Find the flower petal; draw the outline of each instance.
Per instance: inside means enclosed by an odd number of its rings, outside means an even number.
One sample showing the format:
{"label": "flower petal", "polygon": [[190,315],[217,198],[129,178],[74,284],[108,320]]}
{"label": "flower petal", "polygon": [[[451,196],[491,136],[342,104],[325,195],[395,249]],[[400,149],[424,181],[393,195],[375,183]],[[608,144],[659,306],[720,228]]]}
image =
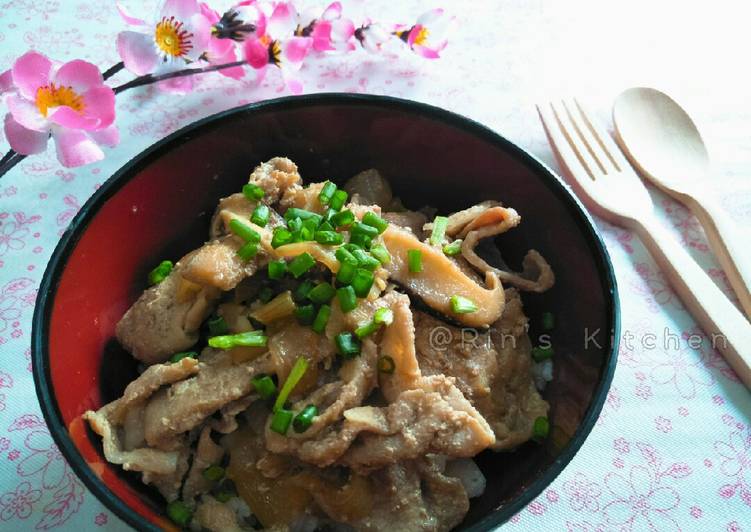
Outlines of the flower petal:
{"label": "flower petal", "polygon": [[105,128],[89,132],[89,136],[98,144],[113,147],[119,143],[120,137],[118,128],[114,124]]}
{"label": "flower petal", "polygon": [[674,519],[666,513],[661,511],[655,511],[647,513],[646,517],[649,522],[650,529],[653,530],[663,532],[680,532],[681,529]]}
{"label": "flower petal", "polygon": [[329,21],[341,18],[342,8],[342,3],[337,1],[330,4],[324,11],[320,18],[320,19]]}
{"label": "flower petal", "polygon": [[308,37],[292,37],[292,38],[283,43],[283,56],[286,61],[282,61],[285,65],[296,69],[300,68],[304,59],[311,47],[313,42],[312,38]]}
{"label": "flower petal", "polygon": [[166,0],[164,3],[160,13],[161,16],[174,16],[178,19],[186,23],[193,15],[201,12],[201,10],[197,0]]}
{"label": "flower petal", "polygon": [[17,59],[13,65],[12,70],[13,81],[22,96],[30,100],[35,100],[37,89],[41,86],[48,84],[53,67],[53,63],[45,56],[39,53],[33,52],[28,52]]}
{"label": "flower petal", "polygon": [[642,466],[633,466],[630,472],[629,478],[633,491],[635,494],[647,497],[652,491],[653,480],[652,479],[652,475],[648,469]]}
{"label": "flower petal", "polygon": [[98,118],[81,113],[67,106],[61,106],[54,109],[48,116],[50,122],[68,128],[75,129],[92,130],[98,128],[100,122]]}
{"label": "flower petal", "polygon": [[59,456],[50,460],[43,472],[42,482],[45,489],[50,489],[58,486],[64,480],[67,469],[65,461]]}
{"label": "flower petal", "polygon": [[152,37],[142,33],[130,31],[119,32],[117,39],[117,50],[127,69],[137,75],[144,75],[152,72],[155,68],[159,58]]}
{"label": "flower petal", "polygon": [[678,495],[672,488],[666,487],[659,487],[653,491],[649,497],[649,503],[651,508],[655,510],[662,511],[670,510],[676,506],[680,500]]}
{"label": "flower petal", "polygon": [[38,131],[27,129],[14,120],[9,112],[5,117],[4,126],[5,135],[12,149],[21,154],[26,155],[41,153],[45,151],[49,134],[47,131]]}
{"label": "flower petal", "polygon": [[658,384],[665,384],[676,378],[677,371],[675,366],[671,364],[660,364],[655,366],[654,366],[651,372],[651,377],[653,381]]}
{"label": "flower petal", "polygon": [[429,59],[437,59],[440,57],[439,53],[432,49],[424,46],[417,45],[412,48],[414,52],[423,57]]}
{"label": "flower petal", "polygon": [[85,115],[99,119],[96,128],[97,129],[105,128],[112,124],[115,118],[115,95],[112,89],[104,86],[89,90],[83,94],[84,107]]}
{"label": "flower petal", "polygon": [[246,60],[253,68],[258,69],[266,66],[269,62],[269,56],[268,47],[262,44],[259,39],[251,38],[244,42],[243,46],[243,50]]}
{"label": "flower petal", "polygon": [[120,2],[116,2],[116,7],[120,15],[125,22],[130,25],[143,26],[147,25],[145,21],[141,19],[135,17],[128,13],[126,9],[122,6]]}
{"label": "flower petal", "polygon": [[184,76],[182,77],[177,77],[161,81],[157,83],[157,87],[162,91],[177,94],[186,94],[192,90],[194,85],[193,76]]}
{"label": "flower petal", "polygon": [[283,63],[280,68],[281,74],[284,81],[287,87],[292,94],[301,94],[303,91],[303,85],[301,81],[297,78],[297,71],[289,68]]}
{"label": "flower petal", "polygon": [[39,131],[46,131],[49,127],[49,122],[40,112],[36,105],[30,101],[16,94],[10,94],[6,99],[6,104],[15,121],[28,129]]}
{"label": "flower petal", "polygon": [[49,465],[50,460],[46,453],[37,451],[29,455],[18,464],[16,470],[18,474],[25,477],[33,475]]}
{"label": "flower petal", "polygon": [[617,499],[606,505],[603,509],[603,514],[605,515],[606,519],[609,524],[618,525],[624,524],[633,518],[634,516],[633,508],[629,501],[622,499]]}
{"label": "flower petal", "polygon": [[0,94],[11,91],[15,88],[13,83],[12,70],[8,69],[0,75]]}
{"label": "flower petal", "polygon": [[193,34],[191,41],[192,48],[184,55],[189,59],[194,61],[207,51],[211,35],[211,23],[206,17],[201,14],[194,14],[188,21],[185,29]]}
{"label": "flower petal", "polygon": [[25,439],[24,444],[29,450],[48,452],[54,445],[51,435],[47,431],[37,430],[28,434]]}
{"label": "flower petal", "polygon": [[347,41],[354,35],[355,27],[352,21],[348,19],[341,19],[331,22],[331,36],[332,40],[342,42]]}
{"label": "flower petal", "polygon": [[81,60],[73,60],[61,66],[55,75],[54,80],[58,85],[69,86],[78,94],[82,94],[90,89],[103,85],[103,78],[101,73],[97,67],[91,63]]}
{"label": "flower petal", "polygon": [[52,131],[56,147],[57,157],[60,162],[66,167],[77,167],[95,162],[104,158],[104,154],[100,147],[81,130],[74,130],[56,126]]}
{"label": "flower petal", "polygon": [[627,499],[632,495],[632,489],[627,480],[617,473],[609,473],[605,478],[605,483],[609,491],[616,497]]}
{"label": "flower petal", "polygon": [[292,34],[296,27],[297,13],[291,3],[281,2],[275,6],[275,7],[268,21],[266,31],[273,39],[280,39]]}

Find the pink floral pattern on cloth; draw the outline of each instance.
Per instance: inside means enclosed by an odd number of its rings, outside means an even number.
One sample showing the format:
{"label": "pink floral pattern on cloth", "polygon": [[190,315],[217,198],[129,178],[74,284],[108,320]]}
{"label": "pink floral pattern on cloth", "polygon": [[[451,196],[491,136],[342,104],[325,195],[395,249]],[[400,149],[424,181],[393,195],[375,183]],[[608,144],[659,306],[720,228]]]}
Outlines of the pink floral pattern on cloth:
{"label": "pink floral pattern on cloth", "polygon": [[[294,75],[306,92],[330,91],[378,93],[419,100],[464,114],[497,130],[558,169],[532,104],[556,95],[575,94],[608,119],[610,102],[621,89],[637,83],[661,87],[691,109],[711,148],[715,172],[710,188],[743,228],[751,227],[751,150],[747,129],[751,114],[746,97],[751,88],[743,70],[724,61],[728,50],[747,48],[742,17],[724,19],[721,31],[697,40],[694,27],[705,27],[703,9],[683,3],[681,25],[673,25],[673,13],[645,0],[635,0],[618,13],[607,11],[601,2],[505,2],[478,0],[467,10],[454,2],[369,0],[367,13],[391,20],[412,20],[438,6],[457,18],[440,60],[429,61],[408,52],[396,59],[388,52],[374,56],[361,51],[305,63]],[[748,530],[751,507],[751,397],[693,321],[636,235],[598,219],[619,280],[624,329],[617,371],[600,418],[579,453],[548,489],[504,525],[503,530],[632,531]],[[214,73],[194,79],[194,91],[179,98],[150,87],[131,90],[117,98],[121,143],[100,162],[75,169],[62,169],[52,150],[25,160],[0,180],[0,530],[130,530],[82,485],[54,445],[37,406],[29,361],[31,321],[37,288],[51,252],[74,215],[96,189],[126,161],[160,138],[202,117],[243,104],[289,93],[288,80],[271,70],[258,87],[255,79],[236,80]],[[91,0],[0,0],[0,73],[29,48],[64,62],[79,58],[105,69],[118,61],[115,36],[126,28],[113,3]],[[724,291],[733,296],[697,222],[683,206],[651,187],[657,215]],[[153,0],[124,0],[127,11],[151,16]],[[358,8],[358,1],[342,1],[348,13]],[[559,268],[566,268],[565,258],[550,257]],[[331,1],[306,2],[324,10]],[[130,75],[122,72],[112,79],[121,84]],[[669,40],[664,38],[664,27],[672,28]],[[618,24],[601,23],[618,16]]]}

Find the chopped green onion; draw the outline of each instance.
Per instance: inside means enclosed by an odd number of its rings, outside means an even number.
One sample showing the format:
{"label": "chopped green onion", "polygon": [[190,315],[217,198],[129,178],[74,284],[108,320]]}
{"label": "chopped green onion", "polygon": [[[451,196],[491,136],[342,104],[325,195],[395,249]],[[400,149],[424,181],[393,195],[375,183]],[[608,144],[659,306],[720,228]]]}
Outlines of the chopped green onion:
{"label": "chopped green onion", "polygon": [[338,261],[343,264],[345,263],[354,266],[358,266],[358,261],[352,253],[344,247],[340,247],[336,249],[335,255]]}
{"label": "chopped green onion", "polygon": [[457,255],[461,252],[462,240],[461,239],[453,241],[449,244],[444,245],[442,249],[444,254],[448,256],[453,256]]}
{"label": "chopped green onion", "polygon": [[[257,308],[249,314],[249,318],[263,324],[269,324],[273,321],[287,317],[294,313],[296,307],[290,291],[286,290],[269,300],[263,305]],[[266,295],[262,289],[261,300],[266,299]]]}
{"label": "chopped green onion", "polygon": [[205,479],[214,482],[220,481],[225,475],[225,470],[223,467],[216,465],[212,465],[203,470],[202,474]]}
{"label": "chopped green onion", "polygon": [[338,283],[345,284],[350,284],[354,276],[357,267],[348,263],[341,263],[339,271],[337,273],[336,279]]}
{"label": "chopped green onion", "polygon": [[186,504],[178,500],[176,500],[169,503],[166,510],[169,518],[171,520],[176,524],[182,527],[187,527],[192,518],[192,512]]}
{"label": "chopped green onion", "polygon": [[213,496],[218,502],[225,503],[227,502],[234,497],[235,497],[235,493],[234,492],[222,490],[215,493]]}
{"label": "chopped green onion", "polygon": [[542,325],[544,330],[552,330],[555,326],[555,322],[554,315],[550,312],[544,312],[542,315]]}
{"label": "chopped green onion", "polygon": [[346,243],[342,247],[351,253],[355,253],[353,252],[358,249],[362,249],[362,246],[360,246],[354,243],[350,242]]}
{"label": "chopped green onion", "polygon": [[237,254],[242,260],[246,261],[256,256],[258,252],[258,243],[254,242],[247,242],[237,250]]}
{"label": "chopped green onion", "polygon": [[324,222],[328,223],[333,224],[332,217],[338,213],[334,209],[328,208],[324,214],[323,217]]}
{"label": "chopped green onion", "polygon": [[395,363],[392,357],[385,355],[378,359],[377,365],[379,372],[384,373],[390,374],[394,373],[395,369]]}
{"label": "chopped green onion", "polygon": [[260,243],[260,235],[253,229],[237,219],[232,219],[229,224],[229,227],[232,232],[247,242]]}
{"label": "chopped green onion", "polygon": [[372,239],[370,236],[363,234],[351,234],[350,238],[350,242],[353,246],[367,250],[371,249],[372,243]]}
{"label": "chopped green onion", "polygon": [[266,375],[259,375],[251,378],[251,383],[258,394],[264,399],[268,399],[273,396],[276,392],[276,386],[274,382],[270,376]]}
{"label": "chopped green onion", "polygon": [[210,335],[214,336],[225,335],[228,331],[228,326],[226,322],[222,316],[217,316],[212,318],[207,322],[209,330]]}
{"label": "chopped green onion", "polygon": [[253,223],[261,227],[265,227],[269,221],[270,215],[270,210],[268,206],[260,202],[256,207],[253,212],[250,219]]}
{"label": "chopped green onion", "polygon": [[343,243],[344,238],[342,234],[334,231],[324,231],[320,230],[315,233],[315,240],[319,243],[325,245],[339,245]]}
{"label": "chopped green onion", "polygon": [[358,235],[364,235],[370,237],[371,239],[378,236],[379,232],[376,228],[361,222],[355,222],[351,227],[350,231],[353,236]]}
{"label": "chopped green onion", "polygon": [[275,412],[282,409],[292,391],[308,369],[308,360],[303,356],[299,356],[292,368],[278,395],[273,408]]}
{"label": "chopped green onion", "polygon": [[373,322],[371,322],[359,327],[355,331],[355,335],[360,339],[361,339],[375,332],[380,328],[380,324]]}
{"label": "chopped green onion", "polygon": [[243,186],[242,192],[248,200],[253,201],[257,201],[264,197],[265,193],[263,189],[259,186],[255,184],[250,183]]}
{"label": "chopped green onion", "polygon": [[341,309],[343,313],[347,313],[353,310],[357,307],[357,299],[355,291],[352,286],[346,286],[340,287],[337,291],[337,296],[339,303]]}
{"label": "chopped green onion", "polygon": [[317,304],[322,304],[330,302],[332,298],[336,295],[336,289],[333,288],[332,285],[327,282],[322,282],[317,285],[309,292],[307,297],[312,301]]}
{"label": "chopped green onion", "polygon": [[453,295],[450,299],[450,303],[452,311],[457,314],[472,313],[478,311],[478,306],[471,300],[465,297],[457,295]]}
{"label": "chopped green onion", "polygon": [[171,272],[174,266],[173,262],[168,260],[163,260],[159,265],[149,272],[148,276],[148,280],[151,285],[155,285],[161,283]]}
{"label": "chopped green onion", "polygon": [[274,411],[274,414],[270,426],[271,430],[285,436],[293,420],[294,414],[292,411],[280,408]]}
{"label": "chopped green onion", "polygon": [[319,334],[323,333],[330,317],[331,313],[331,307],[325,304],[320,307],[312,325],[312,330]]}
{"label": "chopped green onion", "polygon": [[436,216],[433,222],[433,226],[431,234],[429,241],[431,245],[436,246],[442,244],[445,238],[445,234],[448,223],[448,218],[443,216]]}
{"label": "chopped green onion", "polygon": [[279,247],[292,242],[293,237],[292,233],[288,230],[282,227],[278,227],[274,229],[272,240],[270,245],[275,249]]}
{"label": "chopped green onion", "polygon": [[282,279],[287,269],[287,265],[285,260],[281,259],[268,262],[268,277],[275,280]]}
{"label": "chopped green onion", "polygon": [[352,280],[351,285],[358,297],[365,298],[368,294],[374,282],[374,276],[372,272],[361,268],[357,268]]}
{"label": "chopped green onion", "polygon": [[316,285],[310,280],[306,280],[299,285],[295,291],[294,296],[295,301],[302,302],[307,298],[308,294]]}
{"label": "chopped green onion", "polygon": [[387,221],[374,213],[368,210],[362,218],[362,222],[367,225],[375,228],[379,234],[383,233],[388,226],[388,221]]}
{"label": "chopped green onion", "polygon": [[352,252],[352,254],[357,260],[359,267],[372,271],[376,269],[381,265],[380,261],[369,254],[365,251],[361,249],[357,249]]}
{"label": "chopped green onion", "polygon": [[288,223],[292,220],[296,218],[300,218],[302,220],[314,219],[316,222],[316,224],[320,224],[323,218],[321,215],[311,211],[294,207],[290,207],[284,214],[284,218]]}
{"label": "chopped green onion", "polygon": [[422,271],[422,255],[421,250],[414,249],[410,249],[407,253],[408,259],[408,268],[411,273],[418,273]]}
{"label": "chopped green onion", "polygon": [[197,352],[193,351],[185,351],[187,352],[182,352],[174,354],[169,360],[171,363],[175,363],[185,358],[197,358],[198,356]]}
{"label": "chopped green onion", "polygon": [[318,196],[319,202],[323,205],[328,205],[337,189],[336,185],[330,181],[326,181],[321,190]]}
{"label": "chopped green onion", "polygon": [[351,332],[342,332],[335,337],[335,342],[340,354],[345,358],[353,358],[360,353],[360,345],[358,341]]}
{"label": "chopped green onion", "polygon": [[295,257],[289,264],[288,268],[290,272],[296,278],[298,278],[313,267],[315,264],[315,259],[307,251]]}
{"label": "chopped green onion", "polygon": [[293,232],[298,232],[302,229],[303,221],[302,219],[298,218],[294,218],[290,220],[289,220],[287,225],[288,225],[289,230]]}
{"label": "chopped green onion", "polygon": [[546,439],[549,434],[550,424],[548,418],[544,416],[540,416],[535,419],[533,426],[533,437],[538,440]]}
{"label": "chopped green onion", "polygon": [[215,336],[208,339],[208,346],[221,349],[230,349],[236,347],[261,347],[266,346],[268,338],[262,331],[258,330],[229,335]]}
{"label": "chopped green onion", "polygon": [[323,221],[318,227],[318,231],[335,231],[335,229],[333,225],[327,221]]}
{"label": "chopped green onion", "polygon": [[377,309],[374,315],[373,321],[378,324],[383,324],[388,326],[393,323],[394,315],[392,310],[383,306],[382,308]]}
{"label": "chopped green onion", "polygon": [[337,211],[341,210],[346,202],[348,197],[348,193],[344,190],[336,190],[333,195],[329,205],[331,208]]}
{"label": "chopped green onion", "polygon": [[554,350],[551,346],[541,347],[538,346],[533,348],[531,352],[533,358],[536,362],[540,362],[547,359],[551,358],[554,354]]}
{"label": "chopped green onion", "polygon": [[310,241],[315,240],[315,237],[319,223],[314,218],[310,218],[304,221],[301,230],[301,237],[303,241]]}
{"label": "chopped green onion", "polygon": [[300,433],[305,432],[312,424],[313,420],[318,414],[318,408],[312,404],[305,407],[300,413],[296,415],[293,421],[293,427],[295,432]]}
{"label": "chopped green onion", "polygon": [[386,247],[381,244],[371,247],[370,253],[383,265],[387,265],[391,262],[391,257]]}
{"label": "chopped green onion", "polygon": [[331,217],[331,222],[334,226],[338,227],[347,226],[353,223],[355,219],[354,213],[348,209],[342,211],[335,214]]}
{"label": "chopped green onion", "polygon": [[316,313],[314,305],[310,304],[296,307],[295,312],[296,317],[302,325],[310,325],[313,323]]}
{"label": "chopped green onion", "polygon": [[273,299],[274,295],[273,290],[269,287],[263,287],[260,291],[258,297],[259,300],[264,303],[267,303]]}

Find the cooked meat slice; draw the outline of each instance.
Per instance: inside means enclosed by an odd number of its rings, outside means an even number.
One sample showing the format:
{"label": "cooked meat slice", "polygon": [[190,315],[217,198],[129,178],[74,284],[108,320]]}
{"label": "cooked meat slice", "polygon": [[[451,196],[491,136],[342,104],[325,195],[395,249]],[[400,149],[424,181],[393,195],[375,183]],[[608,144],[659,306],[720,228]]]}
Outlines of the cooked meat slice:
{"label": "cooked meat slice", "polygon": [[201,430],[191,466],[182,488],[182,501],[191,502],[201,494],[209,492],[213,486],[213,481],[207,479],[203,474],[204,470],[213,465],[218,465],[224,454],[224,450],[211,439],[211,428],[207,426]]}
{"label": "cooked meat slice", "polygon": [[180,489],[189,467],[190,447],[188,443],[183,439],[178,443],[175,451],[178,455],[176,468],[171,473],[163,474],[158,474],[151,472],[143,472],[142,479],[144,483],[153,485],[163,496],[169,502],[179,499]]}
{"label": "cooked meat slice", "polygon": [[317,183],[312,183],[305,187],[298,185],[293,186],[285,190],[280,202],[280,206],[283,211],[292,207],[299,208],[319,213],[325,212],[326,207],[320,203],[318,197],[325,183],[324,181]]}
{"label": "cooked meat slice", "polygon": [[265,194],[263,201],[268,204],[272,205],[278,202],[283,194],[288,188],[299,185],[302,181],[296,165],[290,160],[284,157],[274,157],[268,161],[259,164],[250,175],[249,179],[249,183],[258,185],[264,190]]}
{"label": "cooked meat slice", "polygon": [[334,249],[329,246],[325,246],[313,241],[300,242],[293,243],[282,246],[273,251],[273,256],[280,258],[287,258],[291,259],[305,252],[311,254],[316,261],[324,264],[333,274],[339,271],[339,263],[336,258]]}
{"label": "cooked meat slice", "polygon": [[[502,315],[504,303],[503,288],[496,274],[490,270],[486,275],[485,281],[488,288],[482,287],[461,271],[459,267],[439,250],[418,240],[415,236],[404,230],[390,225],[382,235],[391,256],[391,261],[386,267],[392,279],[422,299],[428,306],[469,326],[486,327],[495,322]],[[462,296],[473,301],[479,307],[476,312],[460,314],[455,314],[451,311],[450,298],[455,295]],[[408,268],[407,254],[408,250],[420,250],[422,257],[422,273],[411,273]]]}
{"label": "cooked meat slice", "polygon": [[[449,215],[446,231],[446,235],[452,237],[457,237],[467,225],[488,210],[492,208],[502,206],[498,201],[485,201],[476,205]],[[433,224],[432,222],[425,225],[423,229],[428,233],[432,232]]]}
{"label": "cooked meat slice", "polygon": [[229,235],[207,243],[189,255],[184,261],[184,266],[181,271],[184,278],[199,285],[208,286],[224,291],[232,290],[245,278],[251,276],[261,267],[268,263],[265,255],[260,253],[253,259],[245,261],[237,253],[243,243],[237,236]]}
{"label": "cooked meat slice", "polygon": [[[555,281],[555,277],[551,267],[538,251],[532,249],[527,252],[522,262],[523,271],[519,273],[515,272],[498,269],[493,269],[504,283],[511,285],[522,290],[540,293],[546,291],[554,285]],[[469,238],[465,242],[469,242]]]}
{"label": "cooked meat slice", "polygon": [[379,347],[379,356],[392,358],[394,365],[393,373],[380,372],[378,376],[380,389],[388,401],[395,401],[401,391],[417,388],[420,382],[421,376],[415,351],[415,337],[412,313],[410,309],[410,302],[407,296],[396,292],[392,292],[382,299],[388,303],[394,315],[393,323],[385,328]]}
{"label": "cooked meat slice", "polygon": [[[243,193],[235,193],[220,200],[216,210],[212,218],[210,229],[210,235],[212,239],[217,239],[230,233],[229,224],[231,220],[236,218],[251,226],[258,232],[259,227],[249,221],[252,214],[256,207],[261,203],[267,203],[263,199],[258,202],[248,200]],[[261,234],[265,233],[273,228],[284,225],[284,219],[273,209],[269,209],[269,220]]]}
{"label": "cooked meat slice", "polygon": [[226,504],[222,504],[212,497],[204,497],[198,506],[194,515],[194,520],[202,529],[214,532],[242,532],[234,511]]}
{"label": "cooked meat slice", "polygon": [[427,217],[424,213],[417,211],[405,211],[401,212],[386,212],[381,216],[390,223],[410,231],[420,240],[424,239],[426,233],[423,229],[427,222]]}
{"label": "cooked meat slice", "polygon": [[256,394],[252,394],[227,404],[219,410],[220,418],[211,420],[210,424],[212,429],[222,434],[228,434],[235,431],[238,427],[237,416],[243,412],[255,401],[259,398]]}
{"label": "cooked meat slice", "polygon": [[384,179],[378,171],[374,169],[368,169],[357,174],[347,181],[344,188],[348,193],[353,203],[364,205],[377,205],[384,207],[391,203],[392,197],[392,191],[390,185],[386,179]]}
{"label": "cooked meat slice", "polygon": [[296,319],[284,319],[275,321],[268,327],[267,332],[269,338],[267,346],[270,354],[270,361],[278,378],[278,382],[283,383],[286,379],[293,365],[300,356],[307,358],[311,368],[335,355],[334,344],[324,336],[317,334],[308,326],[300,325]]}

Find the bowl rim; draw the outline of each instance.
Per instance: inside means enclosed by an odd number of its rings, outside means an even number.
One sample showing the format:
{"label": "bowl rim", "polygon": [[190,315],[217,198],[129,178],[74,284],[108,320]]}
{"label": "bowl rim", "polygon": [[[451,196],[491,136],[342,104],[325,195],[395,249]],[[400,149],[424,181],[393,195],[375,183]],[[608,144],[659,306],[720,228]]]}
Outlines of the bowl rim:
{"label": "bowl rim", "polygon": [[32,321],[31,356],[34,382],[43,415],[55,442],[73,470],[91,492],[122,520],[139,530],[156,531],[160,529],[117,497],[86,463],[73,442],[63,421],[53,393],[47,346],[51,313],[60,277],[74,246],[104,203],[129,181],[130,177],[153,157],[171,149],[173,144],[189,134],[193,134],[226,118],[241,113],[264,112],[319,105],[369,105],[406,112],[440,121],[500,147],[541,176],[543,183],[559,199],[567,203],[571,213],[596,255],[597,268],[609,288],[606,294],[610,301],[610,331],[611,347],[590,404],[573,436],[552,463],[517,497],[507,504],[495,510],[466,530],[474,532],[489,530],[501,525],[521,510],[553,482],[580,449],[598,419],[612,381],[617,361],[621,324],[620,301],[612,262],[602,238],[592,218],[568,185],[550,168],[535,156],[488,127],[472,119],[436,106],[411,100],[381,95],[327,92],[269,99],[229,109],[203,118],[185,126],[153,144],[129,160],[97,189],[81,208],[62,235],[51,256],[40,283]]}

